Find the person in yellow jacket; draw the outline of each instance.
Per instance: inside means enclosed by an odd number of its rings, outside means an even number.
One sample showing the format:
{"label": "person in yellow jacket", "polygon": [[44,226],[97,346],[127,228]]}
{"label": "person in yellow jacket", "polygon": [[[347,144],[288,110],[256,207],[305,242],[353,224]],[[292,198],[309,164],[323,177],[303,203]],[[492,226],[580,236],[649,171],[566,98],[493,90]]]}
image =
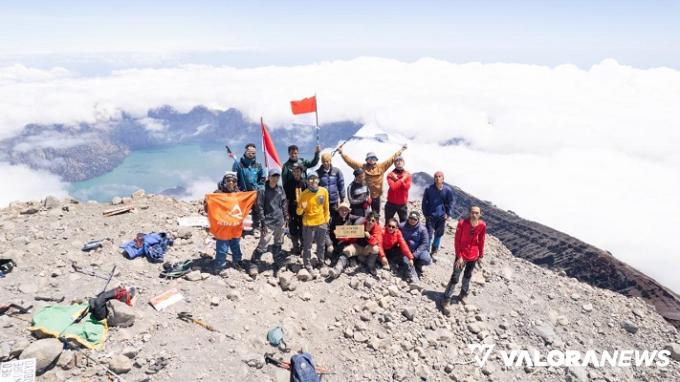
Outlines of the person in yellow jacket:
{"label": "person in yellow jacket", "polygon": [[312,173],[307,180],[307,189],[300,194],[296,209],[296,213],[302,216],[303,230],[302,228],[303,244],[303,260],[304,266],[310,274],[314,274],[311,264],[311,251],[313,243],[316,243],[317,257],[320,263],[320,267],[325,267],[325,243],[330,217],[330,213],[329,194],[327,189],[319,186],[319,179],[316,173]]}
{"label": "person in yellow jacket", "polygon": [[384,176],[386,172],[393,164],[396,158],[400,157],[403,151],[408,147],[405,143],[402,148],[385,161],[378,163],[378,156],[373,152],[367,153],[365,163],[361,163],[351,158],[342,151],[342,145],[335,150],[342,155],[342,157],[346,164],[354,170],[362,168],[365,174],[365,181],[370,191],[371,203],[371,210],[380,216],[381,197],[383,192]]}

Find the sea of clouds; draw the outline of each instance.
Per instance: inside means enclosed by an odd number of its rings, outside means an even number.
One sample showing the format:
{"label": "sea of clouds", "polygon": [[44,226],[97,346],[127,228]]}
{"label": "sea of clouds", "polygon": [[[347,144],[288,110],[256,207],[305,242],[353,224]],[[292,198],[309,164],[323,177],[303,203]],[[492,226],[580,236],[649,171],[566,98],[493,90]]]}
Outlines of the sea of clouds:
{"label": "sea of clouds", "polygon": [[[242,69],[208,66],[184,66],[168,69],[139,69],[119,71],[104,77],[85,77],[60,68],[45,71],[17,65],[0,69],[0,139],[14,136],[26,123],[102,123],[119,117],[123,111],[142,117],[151,108],[166,104],[186,112],[198,104],[217,109],[237,108],[254,121],[261,116],[273,128],[290,126],[291,118],[288,101],[317,93],[321,123],[352,119],[367,124],[365,132],[384,132],[390,135],[390,142],[357,141],[348,145],[347,151],[361,160],[368,150],[386,156],[404,141],[410,145],[405,155],[409,169],[430,172],[444,170],[448,181],[481,198],[611,251],[614,255],[680,292],[680,281],[675,274],[680,265],[680,254],[673,239],[680,224],[680,121],[677,110],[680,103],[680,71],[666,68],[636,69],[608,59],[586,70],[569,64],[555,67],[514,64],[456,64],[428,58],[411,63],[376,58],[360,58],[301,66]],[[37,198],[48,193],[64,193],[64,184],[52,175],[32,171],[24,167],[0,164],[1,206],[15,199]],[[461,145],[440,145],[455,139],[465,142]]]}

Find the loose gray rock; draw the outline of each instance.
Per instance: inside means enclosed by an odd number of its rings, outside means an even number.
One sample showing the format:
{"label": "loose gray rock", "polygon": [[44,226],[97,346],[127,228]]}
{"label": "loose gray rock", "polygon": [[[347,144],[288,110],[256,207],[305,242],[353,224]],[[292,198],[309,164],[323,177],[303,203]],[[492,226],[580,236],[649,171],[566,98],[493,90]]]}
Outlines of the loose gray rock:
{"label": "loose gray rock", "polygon": [[313,279],[312,275],[305,269],[303,267],[297,274],[297,279],[300,281],[305,282],[309,281]]}
{"label": "loose gray rock", "polygon": [[624,320],[621,325],[623,329],[624,329],[629,333],[633,334],[637,333],[638,329],[638,326],[631,321],[629,320]]}
{"label": "loose gray rock", "polygon": [[145,196],[145,192],[143,189],[139,189],[137,190],[131,194],[131,198],[134,199],[139,199],[144,197]]}
{"label": "loose gray rock", "polygon": [[111,300],[107,302],[108,312],[108,323],[110,326],[121,327],[123,328],[132,326],[135,321],[135,314],[133,308],[126,304],[120,301],[116,300]]}
{"label": "loose gray rock", "polygon": [[75,367],[75,356],[73,351],[71,350],[64,350],[60,355],[56,365],[65,370],[69,370]]}
{"label": "loose gray rock", "polygon": [[21,354],[19,358],[21,359],[36,358],[36,370],[39,374],[44,372],[55,364],[55,362],[63,350],[63,346],[62,342],[55,338],[48,338],[36,341],[30,344]]}
{"label": "loose gray rock", "polygon": [[113,205],[119,205],[123,203],[123,202],[122,198],[116,196],[112,198],[111,203]]}
{"label": "loose gray rock", "polygon": [[115,355],[109,362],[109,368],[114,372],[118,374],[124,374],[128,372],[132,369],[132,360],[124,355]]}
{"label": "loose gray rock", "polygon": [[51,196],[47,196],[43,203],[44,207],[48,209],[51,209],[60,207],[61,203],[61,202],[57,197],[50,195]]}
{"label": "loose gray rock", "polygon": [[413,321],[417,311],[415,306],[406,306],[402,311],[402,315],[408,319],[409,321]]}
{"label": "loose gray rock", "polygon": [[680,344],[674,343],[669,343],[664,346],[664,350],[666,350],[670,351],[670,356],[673,360],[678,361],[680,361]]}
{"label": "loose gray rock", "polygon": [[480,333],[482,330],[481,326],[479,324],[475,323],[471,323],[466,326],[471,333],[476,334]]}
{"label": "loose gray rock", "polygon": [[588,377],[586,369],[583,367],[568,367],[566,370],[565,381],[570,382],[584,382],[588,381]]}
{"label": "loose gray rock", "polygon": [[587,303],[582,306],[583,311],[587,312],[588,313],[592,312],[593,308],[593,305],[591,303]]}

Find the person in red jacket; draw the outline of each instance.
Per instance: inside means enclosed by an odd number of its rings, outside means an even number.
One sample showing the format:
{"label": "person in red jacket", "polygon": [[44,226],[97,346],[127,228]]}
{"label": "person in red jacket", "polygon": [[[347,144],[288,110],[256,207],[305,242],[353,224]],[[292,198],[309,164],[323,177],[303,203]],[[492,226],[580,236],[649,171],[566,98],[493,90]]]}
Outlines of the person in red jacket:
{"label": "person in red jacket", "polygon": [[419,280],[414,264],[414,257],[399,228],[397,220],[393,218],[388,220],[383,233],[383,238],[381,252],[381,257],[386,257],[390,261],[395,262],[401,271],[407,275],[409,282],[417,284]]}
{"label": "person in red jacket", "polygon": [[[356,256],[360,262],[365,263],[369,271],[373,276],[377,276],[376,265],[376,260],[380,259],[382,266],[389,270],[389,265],[382,250],[382,229],[378,221],[378,215],[374,212],[370,212],[367,216],[364,225],[364,233],[365,237],[345,246],[342,251],[343,254],[328,276],[332,279],[337,278],[343,271],[347,264],[347,259]],[[345,260],[341,261],[344,256]]]}
{"label": "person in red jacket", "polygon": [[461,273],[463,273],[463,278],[461,290],[458,297],[460,302],[468,295],[472,273],[478,261],[482,260],[484,253],[484,247],[486,228],[485,222],[481,220],[481,209],[477,206],[471,206],[469,212],[469,218],[459,220],[455,235],[455,246],[456,260],[454,264],[454,269],[444,294],[444,300],[442,304],[443,310],[447,313],[447,307],[452,300],[454,287],[458,282]]}
{"label": "person in red jacket", "polygon": [[387,201],[385,205],[385,220],[386,224],[396,214],[399,218],[399,222],[406,222],[408,211],[407,207],[409,190],[411,186],[412,180],[411,174],[404,169],[404,158],[400,156],[395,159],[395,169],[387,176],[388,186],[388,192]]}

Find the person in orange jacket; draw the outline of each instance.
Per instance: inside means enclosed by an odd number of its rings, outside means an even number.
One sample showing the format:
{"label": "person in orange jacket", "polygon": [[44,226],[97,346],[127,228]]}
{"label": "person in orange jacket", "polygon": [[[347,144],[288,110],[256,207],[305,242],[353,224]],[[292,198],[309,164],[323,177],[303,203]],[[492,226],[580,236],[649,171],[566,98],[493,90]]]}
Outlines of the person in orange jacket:
{"label": "person in orange jacket", "polygon": [[469,212],[468,218],[459,220],[455,235],[455,246],[456,260],[454,264],[454,269],[444,294],[444,300],[441,306],[445,312],[452,299],[454,287],[458,283],[461,273],[463,273],[463,279],[461,289],[458,297],[461,302],[468,294],[472,273],[476,265],[484,257],[484,248],[486,229],[486,224],[481,218],[481,209],[477,206],[471,206]]}
{"label": "person in orange jacket", "polygon": [[406,274],[410,283],[418,283],[419,279],[414,264],[414,258],[412,253],[399,228],[399,225],[396,219],[393,218],[388,220],[383,232],[383,236],[381,252],[382,257],[386,257],[388,260],[397,264],[402,273]]}

